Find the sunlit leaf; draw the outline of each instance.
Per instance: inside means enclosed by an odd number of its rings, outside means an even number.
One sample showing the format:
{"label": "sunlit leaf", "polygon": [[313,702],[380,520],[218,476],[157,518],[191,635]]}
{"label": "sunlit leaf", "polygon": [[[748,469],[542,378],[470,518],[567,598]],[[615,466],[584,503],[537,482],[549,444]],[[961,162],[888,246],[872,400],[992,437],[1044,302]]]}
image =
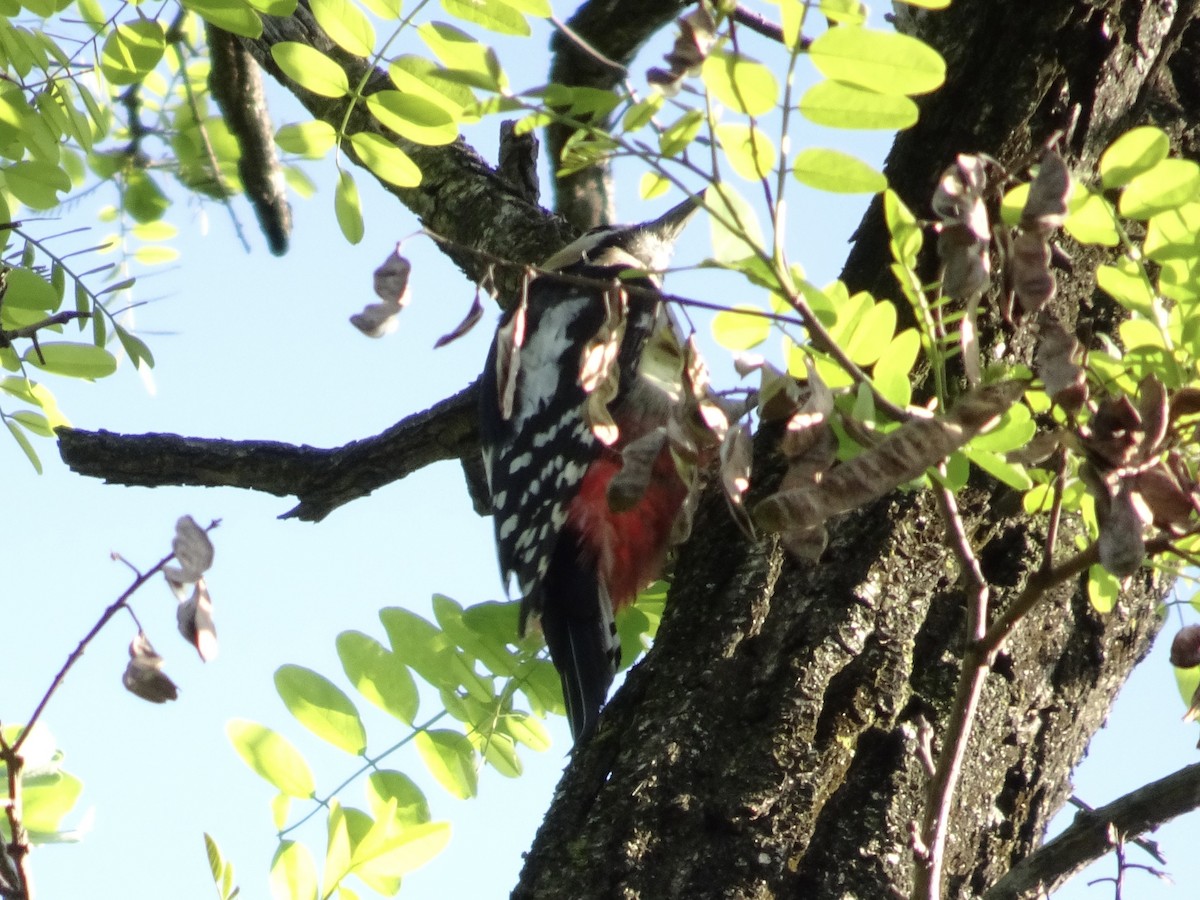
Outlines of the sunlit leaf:
{"label": "sunlit leaf", "polygon": [[345,72],[337,63],[314,48],[298,42],[279,42],[271,46],[271,56],[289,78],[305,89],[320,96],[335,98],[345,96],[349,90],[348,79]]}
{"label": "sunlit leaf", "polygon": [[452,143],[458,135],[458,128],[451,114],[446,107],[426,98],[399,91],[384,90],[374,93],[367,97],[367,106],[380,123],[403,137],[420,144],[434,146]]}
{"label": "sunlit leaf", "polygon": [[118,24],[105,39],[100,58],[101,68],[106,78],[115,85],[128,85],[137,82],[157,66],[165,51],[165,34],[162,26],[156,19],[142,18],[131,22]]}
{"label": "sunlit leaf", "polygon": [[736,304],[732,308],[718,312],[712,319],[712,334],[717,343],[729,350],[740,351],[752,348],[763,342],[770,335],[771,319],[761,314],[762,310],[758,307],[750,304]]}
{"label": "sunlit leaf", "polygon": [[945,62],[937,51],[918,39],[899,33],[878,31],[848,25],[829,29],[815,39],[810,46],[809,55],[817,69],[828,78],[887,94],[915,95],[927,93],[941,86],[945,79]]}
{"label": "sunlit leaf", "polygon": [[[380,135],[370,132],[360,132],[350,136],[350,141],[354,149],[372,172],[383,180],[400,187],[415,187],[421,183],[422,174],[419,168],[405,152]],[[351,239],[352,244],[358,241]]]}
{"label": "sunlit leaf", "polygon": [[900,130],[912,126],[918,120],[918,110],[914,101],[901,94],[883,93],[840,81],[822,80],[809,89],[802,97],[798,107],[801,114],[817,125],[857,130],[875,129],[882,130]]}
{"label": "sunlit leaf", "polygon": [[61,202],[57,192],[65,192],[71,190],[71,181],[67,174],[60,166],[46,162],[34,160],[25,160],[13,163],[2,170],[5,185],[15,198],[23,204],[33,209],[51,209]]}
{"label": "sunlit leaf", "polygon": [[877,193],[887,188],[886,177],[866,163],[851,155],[836,150],[820,148],[808,148],[796,154],[793,166],[793,173],[800,182],[817,189],[837,193]]}
{"label": "sunlit leaf", "polygon": [[275,673],[276,688],[288,709],[296,719],[318,737],[351,754],[361,754],[366,746],[365,730],[357,710],[347,695],[325,677],[310,669],[295,665],[283,665]]}
{"label": "sunlit leaf", "polygon": [[[259,38],[262,33],[262,24],[253,4],[238,0],[183,0],[183,6],[192,10],[214,25],[234,34],[250,38]],[[272,3],[267,0],[260,0],[263,6],[270,7],[262,11],[277,15],[289,15],[294,9],[284,12],[287,7],[285,3],[280,2]]]}
{"label": "sunlit leaf", "polygon": [[390,810],[396,821],[403,825],[415,825],[430,821],[430,810],[424,794],[410,777],[401,772],[390,770],[376,770],[368,777],[366,789],[368,801],[375,816],[381,816],[385,809]]}
{"label": "sunlit leaf", "polygon": [[1099,169],[1104,188],[1109,189],[1125,185],[1138,175],[1151,169],[1169,156],[1170,142],[1168,135],[1158,127],[1144,126],[1128,131],[1111,144],[1103,153],[1099,162]]}
{"label": "sunlit leaf", "polygon": [[753,209],[748,202],[737,193],[728,182],[717,185],[712,185],[705,191],[705,204],[710,210],[709,220],[714,260],[724,264],[732,264],[751,256],[764,246],[763,233]]}
{"label": "sunlit leaf", "polygon": [[469,740],[460,733],[447,730],[419,731],[415,738],[416,747],[433,777],[451,794],[462,799],[474,796],[477,790],[477,775],[475,767],[475,751]]}
{"label": "sunlit leaf", "polygon": [[273,900],[316,900],[318,893],[318,876],[315,862],[307,846],[291,840],[285,840],[280,843],[272,861],[269,878],[270,889]]}
{"label": "sunlit leaf", "polygon": [[528,24],[520,13],[501,0],[441,0],[442,7],[451,15],[497,33],[509,35],[528,36],[531,32]]}
{"label": "sunlit leaf", "polygon": [[1118,210],[1122,216],[1137,219],[1147,219],[1157,214],[1177,208],[1195,199],[1200,191],[1200,165],[1191,160],[1170,158],[1159,161],[1155,166],[1131,179],[1120,196]]}
{"label": "sunlit leaf", "polygon": [[354,56],[363,57],[371,56],[376,39],[375,31],[366,15],[350,0],[311,0],[310,7],[316,20],[336,44]]}
{"label": "sunlit leaf", "polygon": [[1087,589],[1090,603],[1097,612],[1104,614],[1112,611],[1120,595],[1120,580],[1108,572],[1101,565],[1094,565],[1089,568]]}
{"label": "sunlit leaf", "polygon": [[706,86],[722,104],[731,109],[755,116],[762,115],[773,109],[778,101],[779,88],[778,83],[771,71],[763,64],[735,53],[717,52],[710,55],[705,61],[702,68],[702,77]]}
{"label": "sunlit leaf", "polygon": [[339,179],[335,194],[335,217],[344,236],[349,243],[358,244],[364,236],[364,226],[358,189],[351,174],[344,170],[339,173]]}
{"label": "sunlit leaf", "polygon": [[106,349],[90,344],[63,342],[40,342],[39,347],[32,347],[27,350],[23,358],[28,363],[56,374],[87,379],[95,379],[104,377],[113,373],[117,367],[116,359]]}
{"label": "sunlit leaf", "polygon": [[226,725],[226,732],[235,749],[245,762],[258,774],[282,792],[292,797],[305,798],[313,796],[315,783],[309,766],[298,750],[283,736],[261,724],[241,719],[233,719]]}
{"label": "sunlit leaf", "polygon": [[776,151],[771,139],[760,129],[739,123],[728,123],[716,126],[716,134],[728,161],[738,175],[748,180],[758,180],[768,176],[774,168],[776,160]]}
{"label": "sunlit leaf", "polygon": [[419,700],[415,682],[403,661],[372,638],[360,632],[348,631],[339,635],[336,642],[338,654],[346,674],[357,690],[369,701],[407,724],[411,724],[417,712]]}
{"label": "sunlit leaf", "polygon": [[287,152],[296,154],[306,158],[314,159],[323,157],[332,149],[336,141],[336,132],[328,123],[317,120],[307,122],[285,125],[278,130],[275,136],[275,140],[279,147]]}

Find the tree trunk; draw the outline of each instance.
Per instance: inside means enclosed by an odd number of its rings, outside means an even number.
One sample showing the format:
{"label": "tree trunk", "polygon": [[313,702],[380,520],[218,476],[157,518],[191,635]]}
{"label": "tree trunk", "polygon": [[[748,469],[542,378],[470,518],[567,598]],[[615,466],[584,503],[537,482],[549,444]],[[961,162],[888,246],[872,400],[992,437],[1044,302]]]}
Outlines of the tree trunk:
{"label": "tree trunk", "polygon": [[[836,522],[819,565],[793,563],[772,541],[747,542],[717,499],[705,505],[677,561],[668,610],[654,648],[611,703],[597,736],[569,766],[513,894],[514,898],[905,897],[914,885],[913,827],[923,816],[928,780],[916,748],[924,721],[939,742],[956,689],[964,650],[965,602],[954,557],[944,544],[942,520],[928,495],[898,494]],[[1036,3],[958,0],[949,11],[921,16],[921,36],[944,52],[949,84],[923,104],[921,124],[899,136],[886,168],[893,187],[921,216],[939,172],[961,152],[986,152],[1010,166],[1029,160],[1055,130],[1068,132],[1061,149],[1076,172],[1087,175],[1107,143],[1133,124],[1157,120],[1189,150],[1197,2],[1042,0]],[[1143,569],[1108,616],[1091,610],[1080,578],[1045,597],[1019,626],[986,681],[952,816],[946,860],[945,896],[976,897],[1039,844],[1049,819],[1069,794],[1069,774],[1160,625],[1154,609],[1166,588]],[[1022,589],[1044,554],[1044,523],[1023,517],[1016,493],[980,478],[958,498],[967,530],[992,589],[994,616]],[[887,235],[876,203],[864,222],[844,276],[851,285],[899,298],[888,271]],[[1060,276],[1059,315],[1065,322],[1112,319],[1111,305],[1095,290],[1091,253],[1079,255],[1074,275]],[[771,480],[770,435],[759,434],[757,490]],[[1060,556],[1072,547],[1069,533],[1059,538]]]}

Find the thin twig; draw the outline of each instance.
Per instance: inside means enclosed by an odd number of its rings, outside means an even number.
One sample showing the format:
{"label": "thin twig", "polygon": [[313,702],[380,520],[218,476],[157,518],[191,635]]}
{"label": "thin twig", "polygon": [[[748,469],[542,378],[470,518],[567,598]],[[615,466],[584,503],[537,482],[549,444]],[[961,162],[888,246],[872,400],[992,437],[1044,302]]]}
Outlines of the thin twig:
{"label": "thin twig", "polygon": [[[1168,865],[1166,858],[1162,855],[1157,842],[1145,838],[1135,837],[1131,841],[1162,865]],[[1084,801],[1076,795],[1071,795],[1068,799],[1069,803],[1078,809],[1087,812],[1094,812],[1095,808]]]}
{"label": "thin twig", "polygon": [[[785,44],[783,30],[780,26],[753,12],[739,5],[734,10],[731,17],[733,21],[748,28],[757,33],[781,44]],[[806,52],[811,44],[811,38],[801,36],[798,42],[798,48]]]}
{"label": "thin twig", "polygon": [[586,54],[598,62],[624,76],[628,75],[627,67],[611,59],[596,49],[566,23],[555,16],[551,16],[549,21],[573,43]]}
{"label": "thin twig", "polygon": [[[134,593],[152,577],[161,572],[164,567],[174,559],[174,551],[164,557],[147,572],[138,575],[128,588],[108,607],[70,655],[54,678],[32,714],[23,726],[23,730],[10,749],[13,754],[18,752],[47,706],[51,698],[63,681],[71,668],[80,659],[90,643],[113,617],[124,608]],[[207,532],[218,526],[218,522],[214,522],[204,530]]]}
{"label": "thin twig", "polygon": [[9,330],[0,330],[0,347],[8,346],[13,340],[35,337],[37,332],[44,328],[65,324],[73,320],[90,317],[92,313],[85,311],[73,311],[60,312],[32,324]]}
{"label": "thin twig", "polygon": [[952,804],[988,667],[988,656],[979,649],[985,632],[990,590],[963,524],[962,518],[952,491],[942,488],[935,492],[941,514],[947,529],[947,542],[958,561],[967,601],[967,644],[962,671],[929,790],[925,818],[920,835],[925,857],[918,861],[913,892],[914,899],[939,900],[944,856]]}

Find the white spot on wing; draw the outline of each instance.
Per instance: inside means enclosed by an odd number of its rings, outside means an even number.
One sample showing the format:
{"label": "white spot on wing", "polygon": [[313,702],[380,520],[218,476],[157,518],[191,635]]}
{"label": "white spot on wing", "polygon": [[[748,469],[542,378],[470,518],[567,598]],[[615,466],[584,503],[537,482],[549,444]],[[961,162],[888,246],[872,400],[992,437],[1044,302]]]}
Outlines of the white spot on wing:
{"label": "white spot on wing", "polygon": [[513,431],[520,431],[529,418],[548,405],[557,390],[562,376],[561,369],[561,358],[573,345],[567,333],[568,326],[593,299],[588,297],[580,297],[555,304],[543,313],[535,330],[527,336],[521,352],[521,384],[516,399],[512,423]]}

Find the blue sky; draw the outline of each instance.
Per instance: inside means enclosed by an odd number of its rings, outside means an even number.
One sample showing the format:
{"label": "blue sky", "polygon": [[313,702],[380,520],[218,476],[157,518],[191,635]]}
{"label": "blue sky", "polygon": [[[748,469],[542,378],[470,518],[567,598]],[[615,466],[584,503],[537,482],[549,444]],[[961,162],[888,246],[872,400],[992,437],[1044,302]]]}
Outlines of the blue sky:
{"label": "blue sky", "polygon": [[[207,666],[175,634],[174,598],[163,583],[150,584],[135,607],[182,693],[177,703],[154,707],[127,694],[120,685],[133,623],[121,616],[91,645],[44,718],[86,789],[80,810],[92,809],[93,827],[82,844],[37,850],[33,869],[42,897],[211,898],[201,833],[211,832],[236,868],[246,896],[266,896],[265,873],[276,842],[267,805],[274,792],[239,761],[225,737],[224,723],[235,716],[256,719],[286,732],[309,756],[321,785],[334,785],[355,768],[353,759],[323,746],[292,721],[274,691],[272,673],[285,662],[309,666],[338,679],[335,634],[353,628],[384,638],[375,611],[399,604],[429,617],[429,597],[439,591],[465,604],[501,597],[489,522],[473,514],[457,464],[442,463],[334,512],[321,524],[277,520],[292,501],[228,489],[145,489],[108,486],[66,472],[49,441],[38,442],[47,474],[35,476],[14,444],[0,440],[9,526],[1,546],[5,655],[0,717],[9,723],[27,716],[65,656],[131,577],[110,551],[146,567],[166,553],[177,516],[222,520],[210,580],[222,650]],[[236,206],[255,248],[243,254],[222,208],[179,199],[168,217],[181,228],[179,264],[142,273],[138,327],[157,357],[152,395],[127,368],[102,383],[54,383],[61,405],[78,427],[128,432],[164,431],[211,437],[272,439],[328,446],[371,435],[463,387],[476,376],[490,339],[492,314],[466,338],[435,352],[431,343],[462,319],[474,288],[422,239],[405,245],[414,262],[412,302],[397,333],[378,341],[363,338],[346,320],[372,299],[371,272],[416,224],[413,216],[355,172],[365,196],[368,236],[355,248],[343,241],[332,217],[332,166],[321,162],[308,167],[322,190],[312,201],[296,201],[293,251],[282,260],[268,256],[245,205]],[[547,754],[524,753],[527,775],[511,782],[486,769],[476,801],[454,800],[428,778],[421,780],[436,817],[453,820],[455,835],[446,853],[407,881],[401,897],[506,897],[563,766],[569,742],[565,722],[550,722],[556,746]],[[1182,707],[1161,646],[1135,676],[1077,779],[1079,794],[1096,805],[1195,760],[1196,728],[1179,723]],[[863,203],[798,191],[792,196],[791,246],[818,284],[836,276]],[[1200,879],[1187,821],[1159,836],[1180,887],[1169,892],[1147,877],[1134,882],[1138,898],[1180,898]],[[371,749],[379,751],[402,733],[400,725],[363,705]],[[676,261],[691,264],[706,255],[706,225],[694,223]],[[658,213],[670,200],[645,208],[626,196],[620,212],[640,219]],[[407,750],[388,764],[419,776],[422,763]],[[88,222],[86,205],[46,231]],[[1104,897],[1077,881],[1062,897]],[[848,145],[878,160],[884,143]],[[700,280],[680,277],[669,284],[684,294]],[[320,848],[324,837],[310,830],[307,839]],[[798,138],[827,143],[829,134]],[[344,795],[362,804],[360,788]]]}

